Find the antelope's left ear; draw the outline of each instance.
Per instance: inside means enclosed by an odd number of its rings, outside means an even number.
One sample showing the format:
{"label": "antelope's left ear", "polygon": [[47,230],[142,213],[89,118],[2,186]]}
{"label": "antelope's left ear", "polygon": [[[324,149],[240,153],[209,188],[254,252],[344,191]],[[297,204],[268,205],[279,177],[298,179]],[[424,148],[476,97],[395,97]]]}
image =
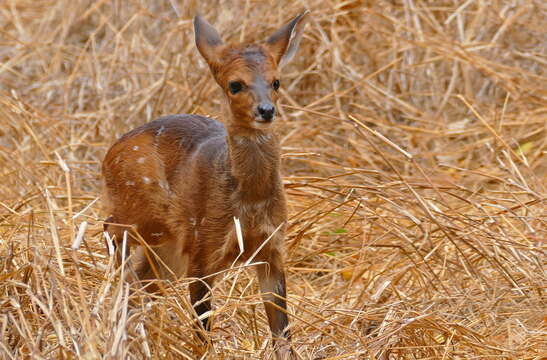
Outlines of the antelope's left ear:
{"label": "antelope's left ear", "polygon": [[272,53],[276,59],[279,68],[283,67],[286,64],[292,59],[298,49],[300,41],[302,37],[304,28],[306,24],[309,12],[307,9],[305,12],[299,15],[283,26],[268,38],[266,42],[266,46]]}

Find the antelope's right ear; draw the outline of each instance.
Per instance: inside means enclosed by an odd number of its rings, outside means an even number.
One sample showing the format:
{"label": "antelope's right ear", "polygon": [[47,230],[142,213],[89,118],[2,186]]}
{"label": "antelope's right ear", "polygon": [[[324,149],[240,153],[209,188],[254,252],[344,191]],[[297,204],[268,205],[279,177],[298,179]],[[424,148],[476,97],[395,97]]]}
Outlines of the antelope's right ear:
{"label": "antelope's right ear", "polygon": [[209,65],[209,66],[213,66],[218,63],[218,48],[224,44],[217,31],[213,26],[200,16],[196,15],[194,18],[194,32],[196,45],[200,53]]}

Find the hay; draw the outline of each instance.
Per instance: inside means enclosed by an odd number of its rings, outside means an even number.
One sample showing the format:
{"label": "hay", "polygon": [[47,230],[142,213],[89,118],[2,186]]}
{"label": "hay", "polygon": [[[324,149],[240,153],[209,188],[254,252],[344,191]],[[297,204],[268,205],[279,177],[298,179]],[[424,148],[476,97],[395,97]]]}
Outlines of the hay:
{"label": "hay", "polygon": [[283,136],[284,171],[290,206],[290,225],[287,243],[288,297],[295,348],[302,359],[434,359],[504,358],[538,359],[547,357],[545,297],[546,196],[547,42],[545,1],[345,1],[325,0],[261,2],[143,1],[6,0],[0,3],[0,358],[166,358],[235,358],[264,359],[271,353],[265,316],[252,272],[244,267],[225,273],[214,288],[213,330],[202,342],[193,331],[186,289],[189,279],[165,285],[167,294],[136,308],[128,307],[127,288],[119,282],[103,243],[99,164],[109,145],[124,131],[164,114],[195,112],[222,118],[221,95],[194,47],[190,17],[199,10],[231,41],[260,39],[305,7],[313,12],[298,57],[283,71],[280,130]]}

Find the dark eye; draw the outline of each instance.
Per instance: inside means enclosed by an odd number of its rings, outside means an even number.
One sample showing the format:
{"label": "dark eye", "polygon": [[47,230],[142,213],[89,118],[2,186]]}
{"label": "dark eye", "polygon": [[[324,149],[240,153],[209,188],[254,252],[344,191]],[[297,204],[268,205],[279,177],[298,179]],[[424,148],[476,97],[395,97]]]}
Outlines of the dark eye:
{"label": "dark eye", "polygon": [[230,92],[233,94],[235,94],[239,92],[243,89],[243,84],[237,81],[230,81],[228,85],[229,85]]}
{"label": "dark eye", "polygon": [[280,85],[279,79],[278,81],[277,79],[273,81],[272,84],[273,89],[276,91],[279,89]]}

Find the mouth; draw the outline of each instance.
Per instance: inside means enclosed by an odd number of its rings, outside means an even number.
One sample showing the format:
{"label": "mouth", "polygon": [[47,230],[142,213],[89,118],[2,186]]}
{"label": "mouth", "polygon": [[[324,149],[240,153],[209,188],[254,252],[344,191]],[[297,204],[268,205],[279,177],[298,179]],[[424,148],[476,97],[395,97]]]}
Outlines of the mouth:
{"label": "mouth", "polygon": [[254,121],[255,119],[255,124],[258,125],[259,128],[263,128],[268,127],[272,124],[275,118],[276,117],[273,117],[269,119],[265,119],[261,116],[259,115],[255,115]]}

